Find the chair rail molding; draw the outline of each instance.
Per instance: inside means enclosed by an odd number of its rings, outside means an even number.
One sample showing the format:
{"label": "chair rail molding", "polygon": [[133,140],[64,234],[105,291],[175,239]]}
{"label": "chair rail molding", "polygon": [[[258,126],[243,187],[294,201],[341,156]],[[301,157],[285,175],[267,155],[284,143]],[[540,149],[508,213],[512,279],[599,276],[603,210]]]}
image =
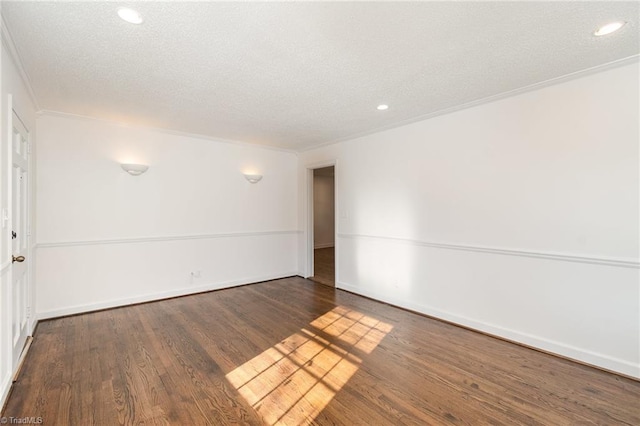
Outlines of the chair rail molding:
{"label": "chair rail molding", "polygon": [[257,237],[285,235],[294,235],[301,234],[303,231],[293,230],[286,230],[284,231],[269,231],[247,232],[208,234],[195,234],[151,237],[139,237],[112,239],[84,240],[76,241],[43,242],[35,244],[37,248],[47,248],[75,246],[118,244],[126,244],[139,243],[158,242],[203,239],[236,238]]}
{"label": "chair rail molding", "polygon": [[337,237],[343,239],[366,240],[384,241],[399,244],[406,244],[421,247],[437,248],[440,249],[465,251],[501,255],[526,257],[540,259],[579,263],[592,264],[627,268],[640,269],[640,260],[594,256],[588,256],[554,252],[525,250],[524,249],[504,248],[476,245],[446,243],[448,242],[424,241],[393,237],[359,234],[350,234],[340,233]]}

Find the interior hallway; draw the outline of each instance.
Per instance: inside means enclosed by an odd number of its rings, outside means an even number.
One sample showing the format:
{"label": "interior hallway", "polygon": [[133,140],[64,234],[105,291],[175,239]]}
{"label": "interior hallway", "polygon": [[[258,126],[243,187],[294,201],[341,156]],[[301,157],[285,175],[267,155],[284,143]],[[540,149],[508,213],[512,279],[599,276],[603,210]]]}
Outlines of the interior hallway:
{"label": "interior hallway", "polygon": [[333,246],[329,248],[314,249],[314,275],[311,279],[318,283],[332,287],[335,287],[335,250]]}

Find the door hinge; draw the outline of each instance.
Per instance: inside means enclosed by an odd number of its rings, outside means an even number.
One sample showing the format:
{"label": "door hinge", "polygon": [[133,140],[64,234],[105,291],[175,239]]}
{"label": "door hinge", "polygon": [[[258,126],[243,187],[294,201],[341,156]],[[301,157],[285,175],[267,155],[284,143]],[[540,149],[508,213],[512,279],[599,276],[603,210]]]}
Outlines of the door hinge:
{"label": "door hinge", "polygon": [[32,146],[31,142],[28,142],[27,145],[27,153],[30,154],[31,154],[32,150]]}
{"label": "door hinge", "polygon": [[17,238],[17,235],[15,231],[12,231],[11,234],[11,238],[12,240]]}

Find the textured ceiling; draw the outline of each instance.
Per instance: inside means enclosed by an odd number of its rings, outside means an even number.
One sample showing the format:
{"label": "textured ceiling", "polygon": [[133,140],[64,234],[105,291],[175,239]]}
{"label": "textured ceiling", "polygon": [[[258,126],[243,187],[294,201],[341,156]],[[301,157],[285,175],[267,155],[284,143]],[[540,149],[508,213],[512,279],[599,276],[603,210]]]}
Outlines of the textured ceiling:
{"label": "textured ceiling", "polygon": [[[2,2],[2,13],[41,109],[69,113],[226,139],[300,150],[388,127],[449,108],[639,54],[639,2],[254,2],[138,2]],[[122,5],[134,6],[145,18],[143,25],[133,26],[119,19],[115,11]],[[596,39],[592,34],[596,27],[614,19],[630,22],[618,33]],[[375,110],[380,102],[391,105],[385,112]]]}

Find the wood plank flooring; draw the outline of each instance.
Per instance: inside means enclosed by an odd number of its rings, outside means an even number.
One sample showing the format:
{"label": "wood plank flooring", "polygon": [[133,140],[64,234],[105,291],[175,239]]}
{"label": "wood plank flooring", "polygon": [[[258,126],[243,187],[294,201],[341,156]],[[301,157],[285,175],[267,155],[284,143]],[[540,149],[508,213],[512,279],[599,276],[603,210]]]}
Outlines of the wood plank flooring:
{"label": "wood plank flooring", "polygon": [[314,252],[314,277],[309,278],[316,282],[333,287],[335,287],[335,262],[334,247],[329,248],[315,249]]}
{"label": "wood plank flooring", "polygon": [[640,425],[640,383],[428,318],[299,278],[293,278],[41,322],[21,373],[1,416],[40,416],[45,425],[217,425],[236,424],[405,425],[445,424],[492,425]]}

